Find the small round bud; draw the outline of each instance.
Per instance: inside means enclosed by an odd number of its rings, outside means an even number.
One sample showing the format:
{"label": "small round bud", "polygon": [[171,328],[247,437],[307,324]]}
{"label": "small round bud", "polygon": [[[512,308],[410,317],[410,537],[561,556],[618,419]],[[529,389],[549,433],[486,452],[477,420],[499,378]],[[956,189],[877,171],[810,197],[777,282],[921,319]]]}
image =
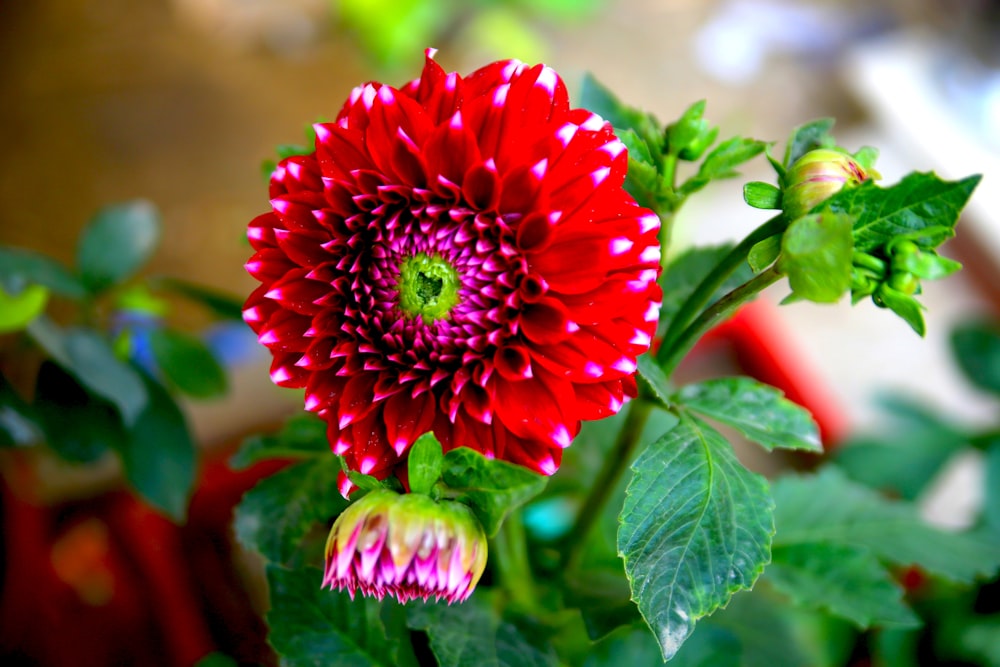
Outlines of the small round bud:
{"label": "small round bud", "polygon": [[846,187],[854,187],[873,177],[877,177],[876,173],[868,171],[856,160],[848,154],[830,149],[815,149],[803,155],[790,167],[786,174],[782,200],[784,210],[790,219],[795,219],[807,213],[819,204]]}
{"label": "small round bud", "polygon": [[351,505],[335,520],[326,544],[326,564],[323,586],[348,591],[352,598],[359,589],[363,595],[379,598],[389,595],[404,603],[411,599],[445,599],[450,603],[465,600],[472,592],[484,571],[487,557],[486,537],[478,520],[467,506],[454,501],[435,501],[423,494],[399,494],[389,490],[374,490]]}

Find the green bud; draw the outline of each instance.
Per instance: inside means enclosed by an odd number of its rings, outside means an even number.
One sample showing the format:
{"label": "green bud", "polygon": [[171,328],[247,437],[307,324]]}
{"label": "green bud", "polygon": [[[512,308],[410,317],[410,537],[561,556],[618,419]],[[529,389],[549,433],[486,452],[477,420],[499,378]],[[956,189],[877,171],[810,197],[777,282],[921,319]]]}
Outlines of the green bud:
{"label": "green bud", "polygon": [[866,169],[853,157],[837,150],[821,148],[807,152],[790,167],[785,176],[785,184],[782,200],[784,210],[791,219],[799,218],[845,187],[855,187],[870,178],[879,178],[878,173],[873,170]]}

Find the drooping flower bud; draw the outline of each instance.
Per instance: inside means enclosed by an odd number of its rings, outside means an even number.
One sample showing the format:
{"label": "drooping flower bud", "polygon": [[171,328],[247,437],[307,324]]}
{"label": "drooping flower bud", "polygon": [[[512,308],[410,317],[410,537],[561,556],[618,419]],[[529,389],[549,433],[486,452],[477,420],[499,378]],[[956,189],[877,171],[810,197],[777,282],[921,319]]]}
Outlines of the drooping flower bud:
{"label": "drooping flower bud", "polygon": [[819,204],[843,188],[856,186],[871,178],[879,178],[878,173],[871,169],[867,169],[857,160],[850,155],[833,149],[816,149],[806,153],[793,164],[786,173],[782,201],[784,210],[790,219],[795,219],[807,213]]}
{"label": "drooping flower bud", "polygon": [[348,591],[352,598],[356,591],[380,599],[389,594],[404,603],[411,599],[445,599],[450,603],[462,601],[469,597],[483,573],[487,558],[486,536],[478,520],[467,506],[454,501],[436,501],[423,494],[399,494],[386,489],[371,492],[348,507],[335,521],[326,544],[326,564],[323,586]]}

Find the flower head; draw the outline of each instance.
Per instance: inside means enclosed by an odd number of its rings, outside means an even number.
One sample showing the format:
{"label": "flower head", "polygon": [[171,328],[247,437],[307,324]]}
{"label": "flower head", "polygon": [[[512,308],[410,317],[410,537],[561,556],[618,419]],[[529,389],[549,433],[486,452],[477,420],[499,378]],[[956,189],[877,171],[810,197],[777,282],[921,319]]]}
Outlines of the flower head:
{"label": "flower head", "polygon": [[[606,121],[586,110],[570,108],[564,84],[551,68],[512,61],[495,62],[465,77],[443,71],[429,50],[422,76],[399,89],[373,82],[355,89],[334,122],[317,124],[315,152],[283,160],[271,175],[271,210],[250,222],[249,236],[255,251],[246,268],[262,284],[247,300],[243,316],[274,356],[270,377],[281,386],[305,388],[305,407],[326,419],[331,446],[352,469],[381,478],[404,471],[407,451],[417,437],[432,430],[447,450],[462,446],[551,475],[582,422],[615,414],[635,391],[636,357],[648,349],[658,315],[660,258],[657,215],[637,205],[622,188],[627,166],[627,152]],[[342,476],[341,492],[352,489]]]}
{"label": "flower head", "polygon": [[805,214],[843,188],[856,186],[871,178],[879,178],[879,174],[872,169],[864,167],[859,160],[842,151],[820,148],[805,153],[790,167],[786,175],[783,197],[783,209],[792,220]]}
{"label": "flower head", "polygon": [[347,590],[352,598],[359,589],[363,595],[381,598],[389,594],[404,603],[411,599],[445,599],[450,603],[465,600],[472,593],[484,570],[487,558],[487,542],[482,527],[469,508],[460,503],[448,501],[437,502],[422,494],[399,494],[385,489],[371,492],[348,507],[335,521],[326,544],[326,566],[323,585],[334,589]]}

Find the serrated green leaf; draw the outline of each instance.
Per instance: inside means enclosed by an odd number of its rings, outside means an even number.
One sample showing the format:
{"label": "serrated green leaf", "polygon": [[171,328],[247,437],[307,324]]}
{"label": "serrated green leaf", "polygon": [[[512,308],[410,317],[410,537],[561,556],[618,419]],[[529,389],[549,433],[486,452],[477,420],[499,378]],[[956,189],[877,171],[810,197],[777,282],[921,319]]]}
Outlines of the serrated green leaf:
{"label": "serrated green leaf", "polygon": [[428,494],[440,477],[444,462],[444,457],[441,444],[431,431],[418,437],[411,447],[407,455],[408,477],[411,492],[415,493]]}
{"label": "serrated green leaf", "polygon": [[818,427],[811,415],[806,409],[785,398],[780,390],[747,377],[731,377],[708,380],[687,385],[672,397],[671,402],[682,405],[688,409],[733,427],[749,439],[769,450],[777,448],[823,452]]}
{"label": "serrated green leaf", "polygon": [[301,559],[300,544],[307,533],[315,526],[337,515],[347,506],[347,502],[337,491],[337,481],[341,467],[338,458],[332,454],[296,464],[262,480],[246,494],[236,509],[234,523],[236,538],[244,547],[256,551],[274,564],[288,565]]}
{"label": "serrated green leaf", "polygon": [[972,384],[979,388],[1000,396],[1000,324],[984,322],[974,322],[958,326],[952,333],[950,339],[952,352],[960,368]]}
{"label": "serrated green leaf", "polygon": [[326,422],[311,413],[300,413],[288,419],[279,431],[273,434],[258,434],[245,439],[240,448],[231,458],[229,462],[231,466],[238,469],[248,467],[258,461],[279,458],[309,458],[329,454],[331,449],[326,436]]}
{"label": "serrated green leaf", "polygon": [[749,471],[736,459],[728,442],[710,426],[684,414],[675,428],[644,450],[632,466],[633,474],[620,517],[618,552],[624,559],[634,601],[658,640],[665,660],[670,660],[693,630],[696,621],[726,604],[734,592],[751,586],[770,557],[770,542],[773,531],[772,504],[766,479]]}
{"label": "serrated green leaf", "polygon": [[157,365],[169,382],[180,392],[196,398],[216,398],[224,395],[228,390],[228,382],[225,371],[218,362],[215,356],[203,342],[192,336],[171,329],[157,328],[150,333],[151,350]]}
{"label": "serrated green leaf", "polygon": [[903,601],[903,590],[873,554],[865,548],[825,543],[801,543],[772,549],[772,561],[764,575],[767,580],[797,604],[812,608],[826,609],[835,615],[848,619],[863,630],[873,626],[915,627],[921,624],[919,618]]}
{"label": "serrated green leaf", "polygon": [[559,664],[550,651],[544,651],[530,643],[514,625],[497,617],[486,597],[481,594],[476,594],[462,605],[446,605],[442,603],[414,603],[408,606],[407,623],[411,629],[426,632],[433,652],[439,667],[554,667]]}
{"label": "serrated green leaf", "polygon": [[735,168],[764,152],[768,143],[741,137],[734,137],[723,142],[710,152],[702,162],[696,175],[686,181],[679,189],[683,195],[689,195],[700,190],[714,180],[734,177],[738,175]]}
{"label": "serrated green leaf", "polygon": [[[679,255],[668,264],[661,279],[663,298],[659,325],[661,329],[665,328],[686,300],[695,290],[698,285],[731,250],[733,246],[728,244],[692,248]],[[744,264],[722,285],[710,301],[709,305],[753,276],[748,264]]]}
{"label": "serrated green leaf", "polygon": [[748,263],[751,269],[755,273],[759,273],[771,265],[780,256],[782,240],[782,235],[776,234],[761,241],[752,246],[748,255]]}
{"label": "serrated green leaf", "polygon": [[962,210],[981,178],[978,174],[958,181],[946,181],[931,173],[911,173],[894,185],[887,188],[878,187],[871,179],[854,188],[845,188],[827,200],[822,210],[845,213],[855,221],[853,231],[855,246],[860,252],[870,252],[882,247],[899,235],[912,234],[933,227],[953,228]]}
{"label": "serrated green leaf", "polygon": [[744,201],[753,208],[771,210],[780,208],[781,196],[781,190],[772,184],[758,181],[745,183],[743,190]]}
{"label": "serrated green leaf", "polygon": [[776,504],[775,519],[777,531],[774,541],[775,548],[807,543],[823,543],[867,548],[877,556],[891,563],[904,566],[916,564],[932,574],[954,581],[969,583],[977,577],[992,575],[1000,566],[1000,546],[973,534],[953,533],[934,528],[922,521],[911,504],[886,499],[875,492],[851,481],[835,467],[826,467],[817,475],[787,475],[776,482],[773,491]]}
{"label": "serrated green leaf", "polygon": [[289,570],[272,565],[267,568],[271,607],[267,614],[269,630],[268,640],[281,657],[281,665],[288,667],[379,667],[392,667],[396,665],[394,645],[387,638],[379,612],[379,602],[363,596],[351,600],[347,593],[321,589],[322,571],[307,566]]}
{"label": "serrated green leaf", "polygon": [[117,357],[108,342],[93,330],[80,327],[62,330],[45,317],[41,315],[29,324],[27,331],[34,341],[51,356],[54,361],[73,376],[86,388],[99,396],[108,400],[117,408],[127,426],[132,425],[146,406],[148,397],[145,385],[138,372]]}
{"label": "serrated green leaf", "polygon": [[832,146],[834,142],[830,132],[835,122],[833,118],[823,118],[809,122],[794,129],[788,141],[783,162],[783,167],[787,168],[809,151],[819,148]]}
{"label": "serrated green leaf", "polygon": [[232,295],[189,282],[173,278],[157,278],[151,282],[154,286],[179,295],[195,302],[206,308],[219,318],[231,320],[242,321],[242,312],[243,300]]}
{"label": "serrated green leaf", "polygon": [[82,232],[77,246],[76,263],[83,281],[91,291],[97,292],[119,283],[130,277],[150,258],[159,240],[160,232],[159,214],[152,204],[143,200],[136,200],[102,208],[91,220]]}
{"label": "serrated green leaf", "polygon": [[500,460],[486,458],[480,453],[468,448],[461,447],[450,451],[445,455],[442,476],[444,483],[457,494],[460,500],[470,506],[482,525],[488,537],[494,537],[507,514],[537,495],[544,489],[548,478],[537,474],[523,467]]}
{"label": "serrated green leaf", "polygon": [[44,434],[46,443],[62,458],[70,462],[89,463],[98,460],[108,449],[121,447],[127,437],[120,419],[110,404],[90,394],[75,379],[56,364],[46,360],[39,369],[32,408],[36,419]]}
{"label": "serrated green leaf", "polygon": [[821,303],[832,303],[840,299],[850,288],[853,252],[850,217],[842,215],[821,214],[804,216],[791,223],[782,238],[781,251],[777,266],[778,270],[787,276],[794,296]]}
{"label": "serrated green leaf", "polygon": [[120,444],[119,452],[127,481],[146,501],[176,521],[183,520],[196,475],[196,448],[184,416],[173,399],[163,387],[147,376],[140,374],[149,400],[135,422],[127,427],[127,438]]}
{"label": "serrated green leaf", "polygon": [[49,289],[56,294],[78,300],[86,298],[88,290],[79,279],[55,260],[41,254],[28,250],[19,248],[0,246],[0,286],[9,294],[14,295],[18,294],[29,285],[40,285]]}

